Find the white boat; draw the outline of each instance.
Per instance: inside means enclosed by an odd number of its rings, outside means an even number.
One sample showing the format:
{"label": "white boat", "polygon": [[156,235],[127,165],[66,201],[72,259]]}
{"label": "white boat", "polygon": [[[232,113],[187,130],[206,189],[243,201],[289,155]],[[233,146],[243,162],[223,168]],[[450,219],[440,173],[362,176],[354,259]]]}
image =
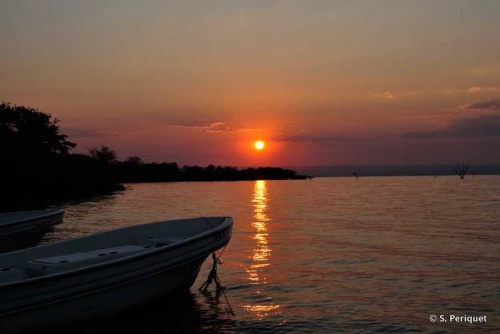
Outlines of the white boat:
{"label": "white boat", "polygon": [[8,253],[0,254],[0,333],[23,331],[76,322],[97,317],[107,316],[130,309],[177,291],[189,289],[194,282],[204,261],[211,253],[226,246],[231,237],[233,221],[228,217],[204,217],[152,223],[122,228],[97,234]]}
{"label": "white boat", "polygon": [[36,210],[1,213],[0,216],[0,252],[5,252],[28,247],[36,246],[45,234],[56,225],[63,221],[64,210],[54,209],[44,209],[42,210]]}

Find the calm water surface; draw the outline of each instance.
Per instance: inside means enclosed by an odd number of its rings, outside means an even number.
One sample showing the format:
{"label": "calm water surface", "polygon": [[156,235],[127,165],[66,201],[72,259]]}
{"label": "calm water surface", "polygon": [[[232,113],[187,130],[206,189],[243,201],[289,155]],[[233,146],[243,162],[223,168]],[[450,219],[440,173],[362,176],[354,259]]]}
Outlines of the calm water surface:
{"label": "calm water surface", "polygon": [[[47,243],[125,226],[167,219],[217,215],[232,216],[234,220],[233,238],[222,255],[219,276],[226,288],[225,293],[235,314],[231,314],[224,296],[204,295],[196,290],[206,279],[211,263],[207,260],[191,292],[172,300],[149,306],[122,316],[72,327],[71,332],[92,333],[124,333],[137,326],[143,327],[143,333],[251,332],[324,333],[349,332],[367,333],[378,332],[500,332],[500,223],[500,176],[477,176],[463,180],[451,177],[406,177],[318,178],[311,180],[238,182],[129,184],[125,192],[85,202],[63,204],[66,213],[64,222],[45,238]],[[448,320],[450,315],[463,316],[486,316],[487,323],[439,323],[440,314]],[[439,318],[434,324],[428,318],[433,314]]]}

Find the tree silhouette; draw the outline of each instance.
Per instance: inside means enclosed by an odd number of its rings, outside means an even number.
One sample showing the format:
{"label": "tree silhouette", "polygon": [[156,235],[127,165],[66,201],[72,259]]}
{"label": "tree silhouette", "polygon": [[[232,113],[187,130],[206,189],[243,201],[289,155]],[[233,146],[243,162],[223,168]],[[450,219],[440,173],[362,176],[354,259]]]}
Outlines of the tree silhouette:
{"label": "tree silhouette", "polygon": [[99,148],[93,147],[89,148],[89,154],[91,158],[104,164],[109,165],[114,163],[118,161],[117,160],[116,152],[107,146],[101,146],[100,150]]}
{"label": "tree silhouette", "polygon": [[125,164],[134,165],[140,165],[144,164],[143,160],[139,157],[137,156],[133,156],[128,158],[124,161]]}
{"label": "tree silhouette", "polygon": [[45,157],[57,154],[67,154],[76,144],[66,140],[67,136],[59,133],[58,118],[52,120],[50,115],[35,109],[22,106],[13,106],[9,103],[4,102],[0,104],[0,150],[3,157],[11,159]]}
{"label": "tree silhouette", "polygon": [[465,176],[469,169],[468,165],[462,162],[463,163],[459,164],[457,163],[455,167],[452,166],[451,169],[461,178],[459,179],[464,179]]}
{"label": "tree silhouette", "polygon": [[29,208],[51,199],[67,199],[103,193],[121,189],[110,163],[116,160],[116,153],[105,146],[95,150],[93,156],[69,153],[77,145],[67,140],[67,136],[60,133],[57,118],[52,119],[51,115],[32,108],[14,105],[4,102],[0,104],[0,184],[2,188],[0,195],[0,212],[5,208],[12,209],[14,205],[20,208]]}

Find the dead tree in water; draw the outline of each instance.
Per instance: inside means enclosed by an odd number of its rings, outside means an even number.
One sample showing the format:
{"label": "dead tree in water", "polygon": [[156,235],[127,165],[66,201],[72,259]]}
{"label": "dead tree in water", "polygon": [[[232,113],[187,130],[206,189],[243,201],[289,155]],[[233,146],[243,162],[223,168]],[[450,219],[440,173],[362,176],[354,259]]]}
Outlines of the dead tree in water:
{"label": "dead tree in water", "polygon": [[454,168],[452,165],[451,169],[462,179],[464,179],[465,176],[469,169],[468,165],[463,163],[462,164],[458,164],[458,162]]}

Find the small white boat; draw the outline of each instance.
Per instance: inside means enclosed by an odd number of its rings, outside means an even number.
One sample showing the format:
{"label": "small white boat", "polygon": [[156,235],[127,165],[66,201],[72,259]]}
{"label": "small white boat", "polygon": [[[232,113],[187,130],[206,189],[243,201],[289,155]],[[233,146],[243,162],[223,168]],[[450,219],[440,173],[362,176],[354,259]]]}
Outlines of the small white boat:
{"label": "small white boat", "polygon": [[0,252],[5,252],[28,247],[36,246],[45,234],[56,225],[63,221],[64,210],[54,209],[44,209],[42,210],[36,210],[1,213],[0,216]]}
{"label": "small white boat", "polygon": [[204,261],[208,255],[227,245],[231,237],[233,221],[228,217],[203,217],[152,223],[127,227],[52,244],[35,247],[8,253],[0,254],[0,333],[16,332],[75,322],[96,317],[106,316],[130,309],[176,291],[189,289],[194,282]]}

